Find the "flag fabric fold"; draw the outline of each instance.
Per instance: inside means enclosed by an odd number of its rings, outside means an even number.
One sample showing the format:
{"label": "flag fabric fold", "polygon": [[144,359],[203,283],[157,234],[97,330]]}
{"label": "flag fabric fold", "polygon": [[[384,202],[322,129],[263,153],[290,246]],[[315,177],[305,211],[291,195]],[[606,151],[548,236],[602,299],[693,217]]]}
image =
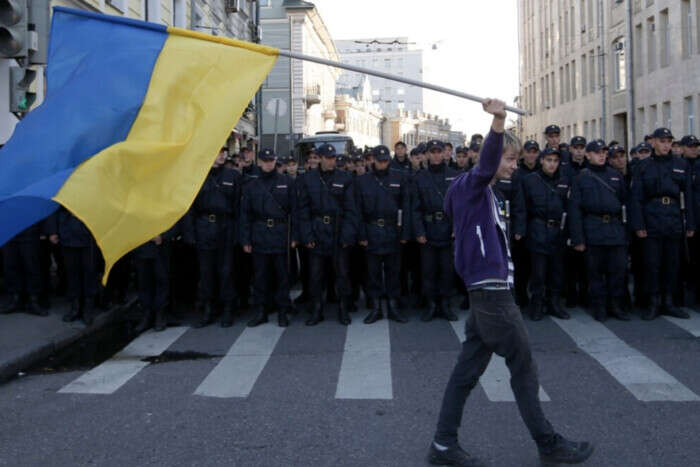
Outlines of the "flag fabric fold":
{"label": "flag fabric fold", "polygon": [[54,7],[48,65],[46,71],[47,91],[44,103],[24,117],[0,154],[0,244],[49,215],[62,205],[84,222],[95,238],[105,258],[105,281],[113,264],[126,253],[168,229],[183,216],[195,198],[221,146],[277,59],[278,49],[134,20],[59,7]]}

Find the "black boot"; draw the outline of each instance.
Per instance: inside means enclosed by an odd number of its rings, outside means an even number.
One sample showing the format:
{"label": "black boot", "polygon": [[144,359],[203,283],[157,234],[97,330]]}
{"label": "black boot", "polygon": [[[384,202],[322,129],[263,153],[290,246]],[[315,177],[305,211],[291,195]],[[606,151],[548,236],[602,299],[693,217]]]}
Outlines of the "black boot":
{"label": "black boot", "polygon": [[376,300],[370,297],[366,297],[365,302],[366,309],[371,310],[375,308],[375,304]]}
{"label": "black boot", "polygon": [[643,311],[642,315],[642,319],[648,321],[653,320],[661,314],[661,297],[658,295],[652,295],[649,299],[649,306]]}
{"label": "black boot", "polygon": [[376,298],[373,302],[373,306],[370,312],[364,320],[364,324],[371,324],[381,319],[383,319],[383,315],[381,305],[381,300]]}
{"label": "black boot", "polygon": [[615,318],[622,321],[630,321],[631,319],[628,313],[624,309],[621,305],[622,297],[613,297],[611,302],[610,311],[610,315]]}
{"label": "black boot", "polygon": [[80,318],[80,304],[78,299],[72,299],[71,302],[71,306],[69,310],[64,315],[62,319],[65,322],[73,322]]}
{"label": "black boot", "polygon": [[232,326],[234,321],[234,312],[232,303],[228,303],[224,305],[221,321],[221,328],[228,328]]}
{"label": "black boot", "polygon": [[534,321],[540,321],[544,318],[545,307],[544,303],[538,302],[533,302],[531,305],[531,320]]}
{"label": "black boot", "polygon": [[393,299],[387,299],[387,315],[388,319],[401,323],[407,323],[408,319],[403,316],[399,309],[397,301]]}
{"label": "black boot", "polygon": [[448,321],[458,321],[458,317],[451,309],[449,299],[450,298],[444,297],[439,300],[438,306],[439,305],[440,314]]}
{"label": "black boot", "polygon": [[30,314],[43,317],[48,316],[48,311],[40,306],[37,296],[30,296],[27,305],[27,312]]}
{"label": "black boot", "polygon": [[133,331],[137,334],[140,334],[150,328],[152,323],[153,313],[151,309],[145,310],[142,309],[142,317],[141,319]]}
{"label": "black boot", "polygon": [[598,303],[594,303],[591,307],[593,316],[596,321],[603,322],[607,321],[607,311],[605,305]]}
{"label": "black boot", "polygon": [[570,319],[570,315],[564,309],[561,304],[561,298],[559,294],[553,293],[548,304],[548,313],[558,318],[566,320]]}
{"label": "black boot", "polygon": [[575,308],[577,304],[576,296],[576,292],[574,289],[574,291],[567,293],[565,301],[565,307],[568,308]]}
{"label": "black boot", "polygon": [[199,306],[200,316],[199,320],[195,323],[194,328],[201,328],[206,326],[210,324],[212,320],[212,309],[211,304],[207,301]]}
{"label": "black boot", "polygon": [[258,306],[256,309],[256,313],[254,318],[247,323],[247,327],[255,327],[268,322],[267,314],[265,312],[263,306]]}
{"label": "black boot", "polygon": [[167,318],[165,309],[156,310],[155,317],[155,321],[154,330],[158,332],[165,330],[167,326]]}
{"label": "black boot", "polygon": [[469,295],[465,295],[465,296],[460,305],[460,309],[463,310],[469,310],[470,308],[470,302]]}
{"label": "black boot", "polygon": [[9,304],[0,311],[0,314],[9,314],[15,312],[19,310],[21,306],[21,298],[18,294],[14,294]]}
{"label": "black boot", "polygon": [[569,441],[556,433],[552,438],[545,443],[538,443],[538,450],[542,463],[547,466],[561,464],[575,464],[582,463],[590,457],[594,449],[593,445],[588,442],[577,442]]}
{"label": "black boot", "polygon": [[682,309],[678,307],[674,306],[671,294],[666,294],[664,302],[661,308],[661,313],[665,315],[682,319],[688,319],[690,318],[689,314]]}
{"label": "black boot", "polygon": [[314,326],[318,324],[324,320],[322,304],[318,300],[314,300],[311,304],[312,315],[306,322],[306,326]]}
{"label": "black boot", "polygon": [[434,442],[431,445],[428,455],[428,462],[432,465],[446,465],[464,467],[485,467],[486,464],[479,459],[472,456],[465,451],[459,446],[450,447],[444,450],[441,450],[436,447]]}
{"label": "black boot", "polygon": [[418,296],[418,301],[417,299],[416,307],[420,309],[426,309],[429,303],[425,296],[421,294],[421,295]]}
{"label": "black boot", "polygon": [[341,302],[339,306],[338,313],[338,319],[339,323],[346,326],[351,324],[351,319],[349,313],[351,307],[352,301],[350,297],[341,298]]}
{"label": "black boot", "polygon": [[428,299],[428,306],[425,311],[421,315],[421,321],[426,322],[432,321],[438,313],[439,311],[436,301],[433,299]]}
{"label": "black boot", "polygon": [[280,308],[278,311],[278,326],[281,327],[288,327],[290,324],[289,320],[287,316],[288,310],[285,308]]}
{"label": "black boot", "polygon": [[91,299],[86,297],[84,301],[83,312],[82,310],[83,321],[86,326],[90,326],[93,324],[96,312],[95,307]]}

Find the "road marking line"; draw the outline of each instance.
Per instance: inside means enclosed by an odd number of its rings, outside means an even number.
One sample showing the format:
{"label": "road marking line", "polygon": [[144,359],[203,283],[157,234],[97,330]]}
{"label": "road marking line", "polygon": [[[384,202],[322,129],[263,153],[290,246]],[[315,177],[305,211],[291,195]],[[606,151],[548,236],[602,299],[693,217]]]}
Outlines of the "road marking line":
{"label": "road marking line", "polygon": [[572,315],[570,320],[553,319],[576,343],[579,347],[596,360],[621,384],[640,401],[699,401],[700,398],[651,360],[634,348],[630,346],[602,324],[596,321],[585,312],[580,312]]}
{"label": "road marking line", "polygon": [[691,334],[695,337],[700,337],[700,313],[694,311],[687,308],[683,309],[690,315],[690,319],[682,319],[666,316],[662,317],[685,330]]}
{"label": "road marking line", "polygon": [[[493,354],[488,366],[479,381],[489,400],[493,402],[514,402],[515,398],[510,385],[510,373],[503,357]],[[457,336],[462,343],[466,340],[465,327],[465,322],[468,315],[464,314],[459,316],[459,320],[451,322],[452,327]],[[539,399],[543,402],[548,402],[552,400],[540,385],[539,394]]]}
{"label": "road marking line", "polygon": [[389,325],[388,320],[381,320],[370,325],[366,325],[360,320],[355,320],[348,327],[335,398],[340,399],[393,399]]}
{"label": "road marking line", "polygon": [[195,391],[195,395],[224,398],[243,398],[248,397],[253,388],[255,383],[265,367],[285,329],[273,324],[266,324],[252,328],[246,328],[234,343],[226,354]]}
{"label": "road marking line", "polygon": [[157,356],[161,354],[189,329],[188,327],[172,327],[160,332],[150,331],[143,333],[122,350],[108,360],[84,374],[58,391],[60,393],[98,394],[112,394],[149,364],[141,359]]}

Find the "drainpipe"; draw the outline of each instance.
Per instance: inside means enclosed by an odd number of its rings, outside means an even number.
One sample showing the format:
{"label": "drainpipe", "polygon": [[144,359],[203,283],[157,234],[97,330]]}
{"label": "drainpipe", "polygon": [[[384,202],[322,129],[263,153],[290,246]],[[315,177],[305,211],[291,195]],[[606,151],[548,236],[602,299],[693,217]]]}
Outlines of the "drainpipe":
{"label": "drainpipe", "polygon": [[601,52],[599,55],[600,81],[602,112],[601,121],[600,136],[603,140],[607,140],[607,114],[606,91],[607,87],[606,76],[606,68],[607,46],[604,28],[604,5],[603,0],[598,0],[598,28],[601,45]]}
{"label": "drainpipe", "polygon": [[627,40],[625,44],[626,71],[627,77],[626,81],[628,93],[628,146],[632,146],[636,144],[636,115],[635,111],[636,107],[635,97],[634,58],[633,16],[632,0],[627,0],[626,4],[627,14]]}
{"label": "drainpipe", "polygon": [[[255,95],[256,121],[256,128],[258,144],[258,151],[261,147],[262,129],[262,92],[260,88]],[[255,1],[255,28],[253,34],[253,40],[256,44],[261,42],[261,38],[258,32],[260,27],[260,1]],[[256,151],[256,157],[258,152]]]}

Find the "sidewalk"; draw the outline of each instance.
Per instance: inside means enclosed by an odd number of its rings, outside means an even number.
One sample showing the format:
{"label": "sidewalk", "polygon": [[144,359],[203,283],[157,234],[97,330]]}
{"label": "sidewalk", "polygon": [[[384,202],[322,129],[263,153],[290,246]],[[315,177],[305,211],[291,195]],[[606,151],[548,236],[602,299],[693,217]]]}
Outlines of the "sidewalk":
{"label": "sidewalk", "polygon": [[54,298],[48,317],[35,316],[23,312],[6,315],[0,315],[0,383],[12,378],[19,372],[33,365],[82,338],[109,326],[119,316],[122,309],[128,308],[129,304],[123,305],[116,305],[109,309],[98,314],[92,326],[88,328],[80,321],[69,323],[64,323],[61,318],[70,305],[64,299]]}

